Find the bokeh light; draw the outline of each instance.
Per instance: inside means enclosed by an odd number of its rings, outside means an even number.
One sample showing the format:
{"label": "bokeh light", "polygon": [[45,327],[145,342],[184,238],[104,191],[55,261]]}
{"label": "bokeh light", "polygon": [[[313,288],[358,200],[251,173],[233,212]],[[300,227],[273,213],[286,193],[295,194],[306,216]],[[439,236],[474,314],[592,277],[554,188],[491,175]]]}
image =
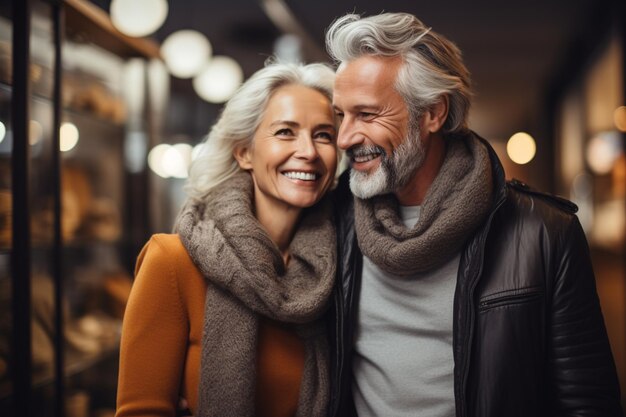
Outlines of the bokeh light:
{"label": "bokeh light", "polygon": [[61,125],[60,130],[60,151],[66,152],[74,148],[77,144],[79,140],[79,131],[77,127],[72,123],[66,122]]}
{"label": "bokeh light", "polygon": [[164,41],[160,50],[169,72],[173,75],[179,78],[190,78],[199,73],[210,58],[212,53],[212,48],[210,42],[202,33],[192,30],[180,30],[169,35]]}
{"label": "bokeh light", "polygon": [[536,153],[536,144],[534,138],[526,132],[518,132],[511,136],[507,143],[507,153],[511,160],[516,163],[521,165],[529,163],[534,157]]}
{"label": "bokeh light", "polygon": [[593,137],[589,142],[587,146],[587,161],[592,171],[597,174],[601,175],[609,173],[612,169],[615,163],[615,162],[622,152],[622,149],[619,132],[613,131],[611,132],[603,132]]}
{"label": "bokeh light", "polygon": [[243,72],[240,66],[234,59],[224,56],[216,56],[208,62],[208,63],[194,79],[193,84],[195,90],[198,95],[205,100],[212,103],[222,103],[228,100],[232,96],[243,81]]}
{"label": "bokeh light", "polygon": [[166,0],[113,0],[110,5],[110,10],[111,20],[114,26],[121,32],[128,36],[135,37],[142,37],[154,33],[164,22],[168,13],[168,4]]}

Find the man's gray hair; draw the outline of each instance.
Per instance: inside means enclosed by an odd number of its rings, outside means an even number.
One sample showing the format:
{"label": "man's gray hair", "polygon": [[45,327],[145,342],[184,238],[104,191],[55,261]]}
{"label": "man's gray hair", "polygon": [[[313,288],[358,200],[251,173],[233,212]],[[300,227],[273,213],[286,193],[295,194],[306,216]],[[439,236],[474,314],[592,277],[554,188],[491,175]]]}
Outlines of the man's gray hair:
{"label": "man's gray hair", "polygon": [[467,119],[472,95],[470,75],[462,60],[460,51],[457,46],[443,36],[433,31],[414,16],[406,13],[386,13],[363,18],[356,14],[348,14],[336,20],[326,31],[326,46],[331,57],[341,65],[365,55],[384,56],[401,56],[405,64],[399,70],[396,82],[396,89],[403,98],[411,115],[418,115],[438,101],[442,95],[447,95],[449,102],[448,116],[443,126],[443,133],[454,133],[467,129]]}
{"label": "man's gray hair", "polygon": [[269,62],[264,68],[258,71],[240,87],[224,108],[218,120],[211,129],[202,147],[200,155],[192,162],[185,190],[190,197],[202,198],[213,188],[230,178],[241,170],[232,153],[237,146],[249,146],[264,115],[269,99],[276,90],[282,86],[290,84],[301,85],[319,91],[331,101],[334,73],[330,67],[319,63],[305,65],[286,63]]}

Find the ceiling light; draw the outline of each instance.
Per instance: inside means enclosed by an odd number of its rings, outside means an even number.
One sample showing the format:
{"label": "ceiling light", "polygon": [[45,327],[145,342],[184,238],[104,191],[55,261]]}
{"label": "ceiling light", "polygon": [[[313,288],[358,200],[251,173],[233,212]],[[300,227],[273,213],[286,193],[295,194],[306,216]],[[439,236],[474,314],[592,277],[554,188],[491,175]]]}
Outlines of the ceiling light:
{"label": "ceiling light", "polygon": [[180,78],[190,78],[197,74],[210,57],[212,53],[212,48],[210,42],[202,33],[192,30],[182,30],[173,33],[168,36],[163,43],[160,50],[163,58],[171,74]]}
{"label": "ceiling light", "polygon": [[162,168],[168,175],[170,177],[181,178],[185,178],[187,174],[184,166],[184,162],[182,157],[178,151],[174,148],[171,145],[163,154],[161,162]]}
{"label": "ceiling light", "polygon": [[179,143],[174,145],[164,144],[160,144],[154,147],[148,154],[148,165],[156,174],[163,178],[187,178],[189,167],[191,160],[192,149],[191,145],[184,143]]}
{"label": "ceiling light", "polygon": [[6,129],[5,125],[1,122],[0,123],[0,143],[3,141],[6,135]]}
{"label": "ceiling light", "polygon": [[193,80],[193,86],[197,94],[206,101],[213,103],[222,103],[228,100],[232,96],[243,81],[243,72],[240,66],[234,59],[224,56],[216,56],[208,62],[208,63],[202,70]]}
{"label": "ceiling light", "polygon": [[511,137],[507,143],[507,153],[511,160],[516,163],[521,165],[526,164],[532,160],[536,153],[536,144],[534,138],[527,133],[519,132],[511,136]]}
{"label": "ceiling light", "polygon": [[74,148],[78,142],[79,138],[79,130],[74,124],[66,122],[61,125],[60,130],[60,151],[66,152]]}
{"label": "ceiling light", "polygon": [[126,35],[133,37],[141,37],[149,35],[159,29],[166,19],[168,12],[168,4],[166,0],[113,0],[110,5],[110,10],[111,20],[113,24],[118,30]]}
{"label": "ceiling light", "polygon": [[148,154],[148,164],[152,171],[161,177],[165,178],[169,178],[169,173],[164,169],[163,162],[163,157],[166,151],[170,149],[170,144],[159,144],[154,147]]}
{"label": "ceiling light", "polygon": [[178,143],[173,145],[173,148],[177,150],[183,159],[185,165],[185,169],[187,172],[190,165],[192,160],[192,156],[193,148],[190,144],[186,143]]}

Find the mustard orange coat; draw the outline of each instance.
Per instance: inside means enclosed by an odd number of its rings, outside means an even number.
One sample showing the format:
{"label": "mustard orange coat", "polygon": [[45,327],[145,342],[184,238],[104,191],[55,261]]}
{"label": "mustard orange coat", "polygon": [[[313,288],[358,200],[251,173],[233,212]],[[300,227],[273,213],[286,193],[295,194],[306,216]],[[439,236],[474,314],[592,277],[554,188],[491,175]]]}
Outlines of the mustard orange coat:
{"label": "mustard orange coat", "polygon": [[[179,397],[187,398],[191,411],[195,413],[197,405],[205,295],[208,284],[192,261],[177,235],[159,234],[153,236],[138,256],[134,282],[124,318],[121,345],[119,379],[117,398],[117,416],[174,416]],[[257,356],[257,416],[287,417],[295,415],[304,364],[304,347],[300,339],[291,331],[274,322],[261,320],[259,328],[259,340]]]}

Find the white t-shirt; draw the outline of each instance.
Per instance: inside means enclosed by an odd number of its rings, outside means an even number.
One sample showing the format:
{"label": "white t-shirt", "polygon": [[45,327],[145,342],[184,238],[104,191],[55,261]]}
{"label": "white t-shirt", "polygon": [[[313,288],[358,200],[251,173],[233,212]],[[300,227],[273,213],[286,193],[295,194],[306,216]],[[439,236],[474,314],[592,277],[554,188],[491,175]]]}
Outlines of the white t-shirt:
{"label": "white t-shirt", "polygon": [[[363,260],[362,282],[358,310],[353,360],[353,393],[356,409],[360,417],[413,417],[417,416],[438,417],[455,417],[455,409],[453,373],[454,367],[452,342],[453,336],[453,301],[460,258],[459,254],[443,266],[426,274],[404,277],[389,274],[380,269],[365,256]],[[413,227],[419,218],[421,206],[400,206],[401,218],[407,227]]]}

